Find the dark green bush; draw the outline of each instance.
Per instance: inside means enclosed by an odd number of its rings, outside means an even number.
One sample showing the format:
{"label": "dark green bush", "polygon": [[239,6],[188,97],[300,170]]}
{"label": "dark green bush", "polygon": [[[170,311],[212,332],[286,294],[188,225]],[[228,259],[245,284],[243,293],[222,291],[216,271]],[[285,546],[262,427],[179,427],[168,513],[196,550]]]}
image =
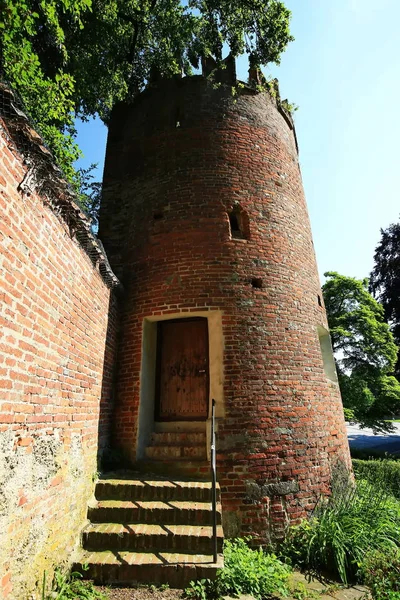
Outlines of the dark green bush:
{"label": "dark green bush", "polygon": [[382,488],[400,500],[400,461],[386,460],[365,460],[353,459],[353,466],[355,475],[357,479],[364,479],[375,485],[379,488]]}
{"label": "dark green bush", "polygon": [[298,525],[290,528],[286,539],[281,548],[282,555],[291,559],[294,564],[303,568],[337,577],[344,583],[356,579],[359,568],[368,552],[375,550],[386,551],[400,546],[400,503],[394,497],[387,494],[384,489],[375,487],[366,481],[359,481],[355,487],[343,482],[342,486],[337,486],[330,498],[322,498],[309,521],[305,520]]}
{"label": "dark green bush", "polygon": [[378,551],[373,552],[367,555],[361,567],[360,571],[363,581],[369,588],[372,594],[373,600],[400,600],[400,551],[397,549],[392,549],[384,552]]}
{"label": "dark green bush", "polygon": [[226,540],[224,544],[224,569],[220,570],[215,581],[205,580],[193,582],[186,590],[186,596],[200,600],[208,598],[218,598],[225,595],[236,596],[240,594],[250,594],[258,600],[267,596],[274,594],[288,595],[288,588],[287,584],[289,575],[291,569],[280,561],[274,554],[268,554],[261,549],[251,549],[244,539]]}
{"label": "dark green bush", "polygon": [[386,451],[379,450],[373,449],[369,449],[351,448],[350,446],[350,452],[353,459],[369,460],[378,459],[384,459],[391,460],[395,461],[400,460],[400,456],[395,455],[391,454]]}

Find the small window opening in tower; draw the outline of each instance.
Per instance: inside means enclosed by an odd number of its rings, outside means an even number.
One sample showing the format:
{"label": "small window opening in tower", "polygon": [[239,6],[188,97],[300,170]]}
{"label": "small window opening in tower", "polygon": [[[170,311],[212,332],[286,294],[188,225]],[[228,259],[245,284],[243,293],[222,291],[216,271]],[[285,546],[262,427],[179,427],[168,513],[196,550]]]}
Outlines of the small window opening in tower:
{"label": "small window opening in tower", "polygon": [[249,220],[246,212],[239,208],[240,207],[236,207],[228,213],[230,229],[230,234],[232,239],[249,239]]}
{"label": "small window opening in tower", "polygon": [[323,306],[322,303],[321,297],[322,296],[318,295],[318,304],[321,308]]}
{"label": "small window opening in tower", "polygon": [[164,213],[161,211],[157,211],[153,213],[153,218],[156,222],[158,220],[162,220],[164,217]]}
{"label": "small window opening in tower", "polygon": [[251,283],[252,287],[258,289],[262,289],[263,287],[263,280],[260,278],[252,278]]}
{"label": "small window opening in tower", "polygon": [[231,235],[232,238],[243,238],[243,236],[239,223],[238,213],[233,212],[229,214],[229,219]]}

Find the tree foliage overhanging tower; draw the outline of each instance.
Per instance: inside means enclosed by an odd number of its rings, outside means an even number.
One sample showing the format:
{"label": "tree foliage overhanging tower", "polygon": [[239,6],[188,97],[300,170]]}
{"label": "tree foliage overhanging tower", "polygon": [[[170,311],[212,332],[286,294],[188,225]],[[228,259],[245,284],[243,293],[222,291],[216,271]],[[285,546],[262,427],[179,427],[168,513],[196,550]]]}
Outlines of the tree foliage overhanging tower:
{"label": "tree foliage overhanging tower", "polygon": [[[125,286],[117,389],[116,441],[133,463],[144,459],[159,419],[183,431],[189,421],[209,427],[209,401],[216,399],[218,423],[218,470],[221,487],[225,531],[228,535],[255,534],[266,540],[268,531],[279,537],[288,522],[303,517],[330,485],[333,470],[339,464],[350,465],[343,413],[317,271],[308,216],[302,187],[293,122],[276,97],[260,91],[254,79],[247,86],[236,81],[234,60],[227,60],[224,69],[215,71],[213,80],[205,76],[212,68],[207,60],[203,65],[203,76],[157,80],[130,104],[117,104],[111,116],[104,177],[104,191],[99,233],[113,267]],[[185,323],[206,323],[207,336],[202,346],[199,324],[183,334]],[[203,384],[206,390],[206,407],[197,391]]]}
{"label": "tree foliage overhanging tower", "polygon": [[183,73],[190,76],[194,67],[198,69],[200,56],[213,55],[221,59],[223,46],[228,46],[234,57],[247,52],[256,64],[279,63],[281,54],[292,39],[289,29],[290,12],[280,0],[188,0],[79,0],[2,0],[0,14],[0,79],[5,79],[21,96],[27,110],[38,126],[70,183],[79,185],[81,178],[74,169],[74,162],[80,154],[75,138],[74,115],[86,118],[91,115],[98,115],[106,121],[115,102],[132,97],[142,90],[148,81],[155,66],[165,77]]}

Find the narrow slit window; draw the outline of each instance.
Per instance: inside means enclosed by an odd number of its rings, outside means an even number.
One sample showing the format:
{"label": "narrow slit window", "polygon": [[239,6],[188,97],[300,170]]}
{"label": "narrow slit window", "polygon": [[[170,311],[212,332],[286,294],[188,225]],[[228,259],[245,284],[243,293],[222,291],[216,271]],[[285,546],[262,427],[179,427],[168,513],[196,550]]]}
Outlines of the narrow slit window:
{"label": "narrow slit window", "polygon": [[233,212],[229,214],[229,220],[231,233],[231,237],[233,238],[237,238],[241,239],[243,238],[243,234],[240,227],[239,222],[238,214],[234,212]]}
{"label": "narrow slit window", "polygon": [[317,330],[321,352],[322,359],[324,371],[327,378],[332,382],[337,383],[338,379],[337,378],[336,368],[331,342],[330,335],[328,330],[321,326],[317,326]]}
{"label": "narrow slit window", "polygon": [[233,210],[228,213],[230,229],[230,234],[232,239],[249,239],[249,220],[246,212],[239,207],[235,207]]}

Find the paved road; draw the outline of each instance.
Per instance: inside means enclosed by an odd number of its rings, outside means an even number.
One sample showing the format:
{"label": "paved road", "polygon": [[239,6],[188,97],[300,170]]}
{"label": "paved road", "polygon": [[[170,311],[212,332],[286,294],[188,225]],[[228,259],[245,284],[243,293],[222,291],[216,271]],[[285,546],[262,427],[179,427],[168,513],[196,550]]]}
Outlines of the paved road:
{"label": "paved road", "polygon": [[360,427],[356,425],[351,425],[347,424],[347,432],[350,446],[354,448],[367,449],[371,449],[388,452],[394,454],[400,454],[400,423],[394,423],[395,431],[393,434],[381,434],[375,435],[371,429],[360,429]]}

